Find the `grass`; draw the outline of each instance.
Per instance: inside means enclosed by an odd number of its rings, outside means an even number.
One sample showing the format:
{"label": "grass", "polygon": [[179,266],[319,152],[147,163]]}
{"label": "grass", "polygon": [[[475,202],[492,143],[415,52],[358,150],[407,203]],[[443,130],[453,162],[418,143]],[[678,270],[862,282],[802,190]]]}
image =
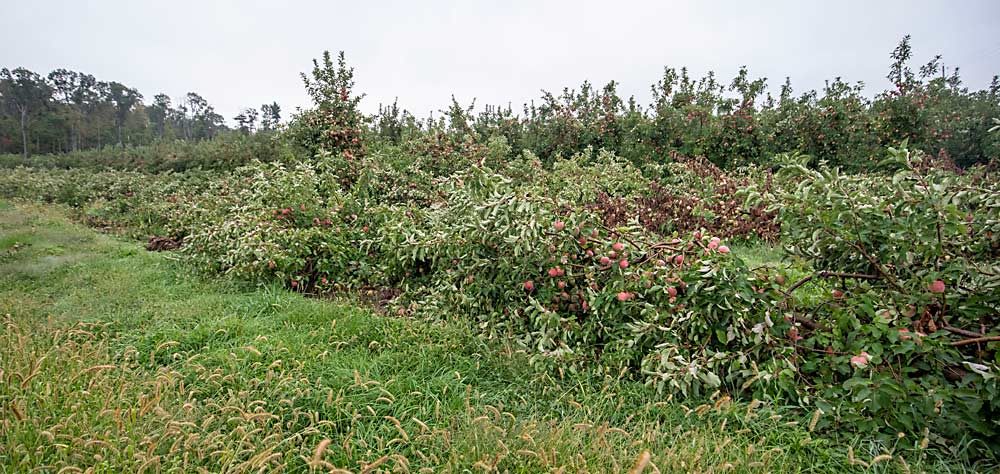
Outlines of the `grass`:
{"label": "grass", "polygon": [[[749,244],[736,244],[731,246],[733,254],[738,256],[744,260],[749,268],[770,267],[781,269],[785,272],[787,278],[785,285],[791,285],[803,278],[814,274],[815,270],[806,262],[800,258],[788,256],[780,246],[761,242]],[[831,291],[836,287],[835,282],[822,279],[815,279],[795,291],[795,300],[805,306],[813,306],[827,299]]]}
{"label": "grass", "polygon": [[623,378],[547,370],[531,365],[530,357],[503,341],[486,341],[458,322],[436,323],[381,316],[347,301],[333,302],[308,299],[278,288],[249,288],[193,275],[181,263],[71,223],[61,209],[48,206],[0,203],[0,406],[0,472],[232,472],[284,470],[290,472],[652,472],[877,472],[962,471],[935,458],[900,458],[863,439],[837,441],[810,432],[811,415],[734,402],[723,396],[688,404],[661,399],[654,391]]}

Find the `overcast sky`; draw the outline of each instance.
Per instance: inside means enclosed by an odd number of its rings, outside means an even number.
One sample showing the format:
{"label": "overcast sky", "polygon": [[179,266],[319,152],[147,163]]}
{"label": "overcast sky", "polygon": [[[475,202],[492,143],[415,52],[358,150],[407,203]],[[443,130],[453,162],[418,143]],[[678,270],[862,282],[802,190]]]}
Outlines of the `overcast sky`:
{"label": "overcast sky", "polygon": [[344,51],[356,74],[357,90],[367,94],[361,108],[370,112],[398,97],[399,104],[421,117],[447,106],[453,93],[463,105],[477,97],[477,103],[520,105],[540,96],[540,89],[556,92],[588,80],[599,86],[616,79],[622,92],[648,104],[650,86],[661,76],[664,66],[687,66],[696,77],[712,69],[727,83],[741,65],[749,66],[751,75],[767,77],[773,91],[790,75],[796,93],[822,87],[824,79],[840,76],[849,81],[865,81],[870,92],[885,89],[890,52],[904,34],[913,35],[914,70],[938,53],[948,67],[959,66],[967,87],[981,89],[1000,71],[1000,0],[967,1],[621,1],[399,1],[157,1],[5,0],[0,10],[0,67],[24,66],[42,74],[59,67],[90,73],[105,81],[118,81],[139,89],[148,102],[161,91],[175,98],[191,90],[199,93],[230,121],[242,108],[276,100],[287,112],[309,105],[299,77],[324,50]]}

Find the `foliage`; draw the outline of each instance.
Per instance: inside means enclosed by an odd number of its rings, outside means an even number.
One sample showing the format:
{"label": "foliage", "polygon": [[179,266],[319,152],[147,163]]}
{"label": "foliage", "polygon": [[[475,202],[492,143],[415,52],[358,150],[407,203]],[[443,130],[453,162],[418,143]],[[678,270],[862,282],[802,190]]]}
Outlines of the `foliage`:
{"label": "foliage", "polygon": [[[143,95],[137,90],[115,81],[103,82],[89,74],[59,68],[44,76],[24,68],[4,69],[0,70],[0,154],[18,152],[26,159],[33,154],[54,154],[100,149],[113,144],[135,146],[178,140],[193,142],[211,139],[228,131],[224,119],[205,98],[194,92],[189,92],[178,100],[175,107],[170,97],[164,94],[156,94],[150,104],[143,103]],[[256,109],[247,109],[237,120],[241,131],[268,134],[278,128],[280,120],[280,105],[273,103],[260,106],[260,128],[256,124],[258,115]]]}
{"label": "foliage", "polygon": [[792,471],[841,472],[863,462],[878,462],[884,472],[970,472],[992,468],[960,458],[902,453],[889,457],[851,433],[833,442],[816,438],[795,413],[716,397],[705,402],[671,403],[629,379],[596,373],[560,374],[532,368],[527,354],[481,338],[463,324],[380,316],[356,305],[305,298],[270,286],[253,291],[218,279],[193,277],[183,265],[74,225],[55,207],[0,203],[0,321],[0,369],[8,383],[1,384],[0,470],[19,472],[43,466],[66,471],[89,469],[131,473],[153,467],[164,471],[321,470],[440,472],[495,469],[513,472],[539,472],[564,467],[568,471],[620,472],[643,458],[664,472],[740,469],[750,472]]}
{"label": "foliage", "polygon": [[[987,160],[997,138],[983,124],[997,109],[995,91],[971,93],[958,87],[957,77],[921,82],[937,65],[925,66],[921,79],[907,69],[907,41],[893,55],[897,90],[868,101],[857,87],[835,79],[823,92],[794,99],[787,83],[778,102],[766,96],[765,83],[743,69],[727,87],[711,75],[697,80],[668,68],[655,90],[651,112],[617,96],[615,83],[552,95],[518,119],[509,109],[491,108],[478,115],[454,101],[441,119],[421,122],[391,106],[370,122],[359,111],[352,69],[326,52],[303,79],[316,108],[302,111],[279,134],[251,134],[250,115],[243,116],[243,131],[196,144],[186,142],[29,158],[4,157],[1,196],[70,204],[92,224],[139,236],[163,236],[183,244],[179,254],[201,272],[316,295],[354,293],[377,296],[377,308],[399,316],[461,320],[467,329],[525,351],[534,365],[560,372],[614,374],[645,383],[669,399],[756,400],[813,414],[809,430],[861,429],[889,450],[936,448],[957,455],[987,458],[1000,452],[996,422],[1000,204],[991,166],[958,168]],[[788,261],[751,264],[729,244],[736,240],[782,244]],[[883,146],[902,137],[934,153],[891,149],[892,175],[874,171]],[[956,121],[963,132],[953,143],[953,133],[930,128]],[[207,104],[189,96],[188,105],[203,112]],[[169,107],[157,97],[158,120]]]}
{"label": "foliage", "polygon": [[16,155],[0,155],[0,168],[28,167],[38,169],[54,169],[125,170],[149,173],[176,172],[201,169],[206,170],[231,170],[255,160],[264,161],[292,161],[287,145],[266,135],[245,136],[237,134],[225,134],[214,139],[196,142],[178,140],[162,141],[147,145],[118,148],[110,147],[66,153],[35,155],[26,158]]}
{"label": "foliage", "polygon": [[336,183],[330,183],[307,164],[299,164],[289,169],[279,164],[269,165],[260,164],[238,170],[232,177],[215,184],[208,194],[216,202],[197,201],[187,211],[197,216],[189,234],[185,238],[184,252],[192,263],[206,271],[227,274],[243,280],[262,281],[276,279],[305,292],[337,285],[341,287],[364,275],[370,266],[356,244],[370,228],[361,225],[354,207],[346,197],[338,193]]}
{"label": "foliage", "polygon": [[801,163],[787,166],[779,176],[797,183],[791,192],[774,196],[773,207],[780,212],[784,240],[791,255],[807,259],[818,272],[816,276],[840,280],[831,294],[820,305],[795,304],[792,292],[810,279],[788,287],[783,320],[775,320],[774,333],[785,335],[795,348],[794,367],[804,385],[789,386],[801,400],[812,399],[824,412],[835,414],[837,422],[881,433],[887,441],[898,433],[913,434],[929,427],[931,433],[911,440],[914,444],[932,442],[953,447],[965,437],[974,436],[984,440],[989,449],[997,450],[996,395],[998,315],[1000,311],[1000,239],[1000,202],[997,184],[928,167],[929,158],[901,149],[892,149],[888,163],[899,169],[887,176],[844,175],[835,169],[810,170]]}
{"label": "foliage", "polygon": [[343,51],[338,54],[337,66],[333,64],[329,51],[324,51],[321,65],[318,60],[313,60],[314,66],[310,76],[302,74],[303,82],[316,107],[298,114],[286,132],[288,140],[300,150],[300,155],[308,159],[317,158],[334,173],[345,187],[349,187],[357,180],[359,171],[356,160],[364,154],[361,129],[363,118],[357,106],[363,96],[354,94],[353,68],[348,68]]}

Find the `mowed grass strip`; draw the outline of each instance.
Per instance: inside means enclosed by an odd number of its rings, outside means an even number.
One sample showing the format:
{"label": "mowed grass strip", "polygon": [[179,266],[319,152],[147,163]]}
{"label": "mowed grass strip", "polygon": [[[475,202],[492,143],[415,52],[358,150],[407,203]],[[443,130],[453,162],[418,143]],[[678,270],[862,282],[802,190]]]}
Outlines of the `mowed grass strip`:
{"label": "mowed grass strip", "polygon": [[263,472],[824,472],[914,472],[944,468],[937,459],[903,459],[859,438],[844,445],[810,433],[811,417],[776,416],[754,404],[734,403],[721,394],[700,404],[666,401],[644,386],[613,377],[533,368],[529,356],[505,341],[485,341],[459,322],[437,323],[381,316],[350,303],[313,300],[278,288],[253,288],[192,275],[181,263],[71,223],[62,209],[40,205],[0,203],[0,472]]}

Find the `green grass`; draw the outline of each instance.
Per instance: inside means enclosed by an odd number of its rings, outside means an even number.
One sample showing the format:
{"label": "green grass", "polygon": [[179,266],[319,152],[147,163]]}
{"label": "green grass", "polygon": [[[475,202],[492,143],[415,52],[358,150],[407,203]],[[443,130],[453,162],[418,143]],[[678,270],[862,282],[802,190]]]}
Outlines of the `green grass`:
{"label": "green grass", "polygon": [[[245,288],[231,282],[201,278],[170,258],[72,224],[60,208],[0,202],[0,411],[0,472],[84,472],[188,471],[219,472],[260,470],[382,472],[610,472],[629,470],[646,450],[652,455],[644,472],[818,472],[864,471],[848,457],[849,444],[857,460],[869,462],[886,449],[859,437],[840,442],[809,431],[810,414],[730,402],[724,397],[684,404],[660,398],[654,391],[623,379],[591,374],[575,375],[533,367],[529,356],[505,341],[485,341],[459,322],[436,323],[381,316],[350,303],[313,300],[278,288]],[[889,456],[867,471],[877,472],[962,471],[962,466],[946,466],[932,454],[924,458]]]}
{"label": "green grass", "polygon": [[[752,244],[738,244],[731,246],[733,254],[743,259],[749,268],[770,267],[783,270],[786,278],[785,286],[791,285],[803,278],[815,273],[814,269],[806,262],[799,258],[789,257],[781,247],[765,243],[754,243]],[[830,292],[837,286],[834,281],[819,279],[814,279],[795,291],[795,301],[804,306],[813,306],[829,299]]]}

